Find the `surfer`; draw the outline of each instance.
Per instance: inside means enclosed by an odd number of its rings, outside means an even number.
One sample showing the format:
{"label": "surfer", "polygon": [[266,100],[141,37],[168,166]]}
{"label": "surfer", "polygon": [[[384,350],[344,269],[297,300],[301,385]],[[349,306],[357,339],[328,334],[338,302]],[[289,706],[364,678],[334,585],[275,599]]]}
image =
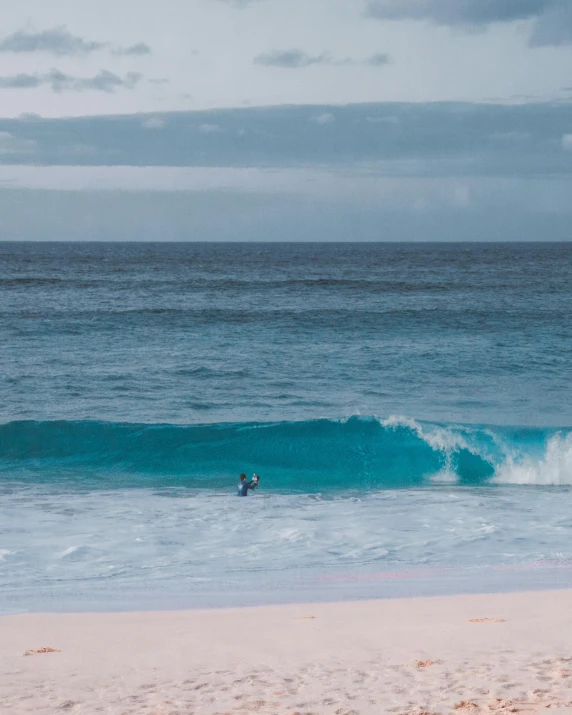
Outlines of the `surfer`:
{"label": "surfer", "polygon": [[247,478],[245,474],[240,474],[240,481],[238,485],[238,497],[244,497],[248,496],[248,490],[254,490],[258,485],[259,481],[259,477],[255,474],[253,475],[253,479],[249,482],[246,481]]}

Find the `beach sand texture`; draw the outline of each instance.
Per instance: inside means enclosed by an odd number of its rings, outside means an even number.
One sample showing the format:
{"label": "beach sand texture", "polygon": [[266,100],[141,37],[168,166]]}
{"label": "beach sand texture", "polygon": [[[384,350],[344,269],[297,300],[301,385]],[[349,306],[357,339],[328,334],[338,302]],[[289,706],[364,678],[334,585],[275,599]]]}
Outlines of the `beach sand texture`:
{"label": "beach sand texture", "polygon": [[275,713],[279,715],[394,713],[398,714],[518,712],[572,712],[572,591],[548,592],[285,606],[227,610],[111,614],[21,615],[0,618],[0,715],[27,713],[61,713],[161,715]]}

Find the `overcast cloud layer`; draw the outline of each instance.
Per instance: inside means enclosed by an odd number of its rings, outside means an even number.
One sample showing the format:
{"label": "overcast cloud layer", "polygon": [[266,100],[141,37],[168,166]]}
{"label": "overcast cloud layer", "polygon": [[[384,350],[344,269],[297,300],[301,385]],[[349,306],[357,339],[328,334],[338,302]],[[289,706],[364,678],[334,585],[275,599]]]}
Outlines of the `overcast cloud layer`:
{"label": "overcast cloud layer", "polygon": [[483,28],[496,23],[510,23],[520,20],[531,20],[533,26],[528,40],[532,46],[572,44],[572,6],[568,0],[367,0],[366,13],[368,17],[389,20],[428,20],[440,25],[464,28]]}
{"label": "overcast cloud layer", "polygon": [[507,105],[452,103],[404,104],[381,103],[341,106],[311,106],[237,109],[51,120],[31,116],[13,120],[0,120],[0,164],[85,165],[247,167],[371,166],[382,165],[385,175],[414,176],[555,176],[572,174],[572,103]]}
{"label": "overcast cloud layer", "polygon": [[0,239],[136,239],[313,240],[468,240],[569,240],[572,169],[572,2],[565,0],[166,0],[78,3],[65,0],[22,0],[4,8],[0,44]]}

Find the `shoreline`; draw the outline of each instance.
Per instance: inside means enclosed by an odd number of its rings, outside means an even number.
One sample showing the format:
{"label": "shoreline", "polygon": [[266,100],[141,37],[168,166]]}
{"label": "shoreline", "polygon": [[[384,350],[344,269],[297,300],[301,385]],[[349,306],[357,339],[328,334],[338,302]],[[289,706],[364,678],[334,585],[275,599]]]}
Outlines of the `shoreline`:
{"label": "shoreline", "polygon": [[304,572],[283,574],[271,581],[266,577],[255,579],[239,578],[216,581],[200,586],[191,583],[185,591],[180,583],[170,590],[163,585],[147,584],[144,591],[139,587],[111,591],[106,584],[89,584],[89,590],[78,587],[69,595],[68,587],[36,589],[31,587],[0,591],[0,618],[19,615],[114,614],[160,612],[187,612],[310,605],[437,598],[447,598],[560,591],[572,589],[572,562],[568,561],[546,561],[504,566],[414,567],[386,571],[326,572],[310,575]]}
{"label": "shoreline", "polygon": [[[4,713],[58,712],[166,715],[233,713],[344,715],[445,713],[536,712],[548,708],[572,708],[572,589],[513,593],[424,597],[201,610],[80,614],[25,614],[0,617],[0,699]],[[57,651],[23,654],[45,648]]]}

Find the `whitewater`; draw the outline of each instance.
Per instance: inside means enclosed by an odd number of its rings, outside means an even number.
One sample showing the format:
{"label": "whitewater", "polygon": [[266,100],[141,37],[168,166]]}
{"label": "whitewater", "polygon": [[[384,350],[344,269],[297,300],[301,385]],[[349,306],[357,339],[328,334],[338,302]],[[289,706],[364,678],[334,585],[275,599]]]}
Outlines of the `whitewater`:
{"label": "whitewater", "polygon": [[[0,365],[0,612],[175,608],[572,586],[570,495],[572,486],[572,248],[565,244],[432,245],[12,244],[0,244]],[[261,489],[244,501],[235,497],[239,472],[261,474]]]}

